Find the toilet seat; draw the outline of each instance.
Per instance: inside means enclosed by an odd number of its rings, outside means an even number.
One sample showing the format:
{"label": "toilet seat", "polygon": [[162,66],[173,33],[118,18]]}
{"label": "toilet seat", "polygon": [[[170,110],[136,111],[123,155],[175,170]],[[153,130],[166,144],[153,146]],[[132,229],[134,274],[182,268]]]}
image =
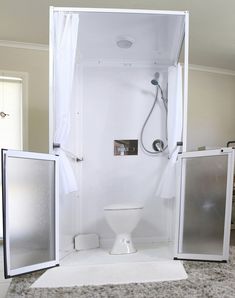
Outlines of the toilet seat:
{"label": "toilet seat", "polygon": [[111,205],[105,206],[104,209],[106,211],[112,211],[117,210],[115,211],[122,210],[130,210],[143,209],[144,207],[140,205],[134,204],[113,204]]}

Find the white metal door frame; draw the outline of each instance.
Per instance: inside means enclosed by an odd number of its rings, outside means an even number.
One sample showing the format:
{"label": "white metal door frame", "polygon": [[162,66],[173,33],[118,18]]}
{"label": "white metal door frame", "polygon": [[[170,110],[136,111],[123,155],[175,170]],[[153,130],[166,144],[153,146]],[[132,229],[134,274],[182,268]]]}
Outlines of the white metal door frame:
{"label": "white metal door frame", "polygon": [[[58,156],[40,153],[29,152],[13,150],[2,149],[2,185],[3,207],[3,224],[4,246],[4,270],[5,278],[10,278],[10,277],[34,271],[55,266],[59,264],[59,206],[58,202],[59,188],[59,171]],[[54,250],[55,259],[51,261],[46,262],[23,267],[15,269],[10,269],[11,260],[10,259],[10,241],[9,228],[8,199],[8,184],[6,172],[7,162],[8,157],[24,158],[28,158],[40,160],[46,160],[55,162],[55,207],[54,211],[55,219],[55,229],[54,233],[55,237],[54,242]]]}
{"label": "white metal door frame", "polygon": [[[232,200],[233,185],[234,165],[234,150],[231,148],[221,148],[221,149],[190,152],[186,152],[182,153],[179,157],[177,168],[178,177],[177,200],[177,206],[176,211],[178,215],[178,219],[176,224],[175,235],[176,235],[174,248],[175,252],[174,254],[176,259],[208,260],[220,261],[224,261],[228,259],[229,253],[229,248],[230,230],[231,222]],[[224,230],[223,247],[223,254],[221,255],[198,254],[180,253],[182,245],[183,237],[184,210],[185,194],[185,164],[183,161],[188,158],[193,158],[211,156],[215,156],[226,155],[228,156],[227,169],[227,184],[226,191],[225,214]]]}
{"label": "white metal door frame", "polygon": [[187,128],[188,122],[187,124],[188,110],[188,75],[189,51],[189,13],[187,12],[185,12],[185,21],[184,50],[184,79],[183,102],[183,125],[182,138],[183,142],[182,151],[185,152],[186,152],[187,146]]}

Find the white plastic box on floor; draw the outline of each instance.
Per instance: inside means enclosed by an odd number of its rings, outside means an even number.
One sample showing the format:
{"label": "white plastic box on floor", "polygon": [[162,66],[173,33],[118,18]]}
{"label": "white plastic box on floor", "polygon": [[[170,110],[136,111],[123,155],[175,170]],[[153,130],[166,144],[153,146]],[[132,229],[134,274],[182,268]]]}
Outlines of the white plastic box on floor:
{"label": "white plastic box on floor", "polygon": [[99,240],[99,236],[95,234],[82,234],[75,236],[74,240],[75,242],[75,250],[79,251],[84,250],[99,248],[100,246]]}

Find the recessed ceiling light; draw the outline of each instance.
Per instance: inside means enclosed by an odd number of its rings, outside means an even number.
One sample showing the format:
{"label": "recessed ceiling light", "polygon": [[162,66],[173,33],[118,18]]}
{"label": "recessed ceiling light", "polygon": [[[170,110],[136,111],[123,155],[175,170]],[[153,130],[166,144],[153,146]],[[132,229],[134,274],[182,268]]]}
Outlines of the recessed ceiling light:
{"label": "recessed ceiling light", "polygon": [[131,48],[134,42],[134,39],[130,37],[125,36],[121,36],[117,38],[116,43],[118,47],[123,49],[127,49]]}

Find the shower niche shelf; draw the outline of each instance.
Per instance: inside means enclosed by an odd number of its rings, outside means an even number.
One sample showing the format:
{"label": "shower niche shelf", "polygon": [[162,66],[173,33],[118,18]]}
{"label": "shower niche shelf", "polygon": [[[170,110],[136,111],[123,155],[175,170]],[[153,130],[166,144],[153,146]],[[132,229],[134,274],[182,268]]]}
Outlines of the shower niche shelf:
{"label": "shower niche shelf", "polygon": [[114,155],[116,156],[133,155],[138,155],[138,140],[114,140]]}

